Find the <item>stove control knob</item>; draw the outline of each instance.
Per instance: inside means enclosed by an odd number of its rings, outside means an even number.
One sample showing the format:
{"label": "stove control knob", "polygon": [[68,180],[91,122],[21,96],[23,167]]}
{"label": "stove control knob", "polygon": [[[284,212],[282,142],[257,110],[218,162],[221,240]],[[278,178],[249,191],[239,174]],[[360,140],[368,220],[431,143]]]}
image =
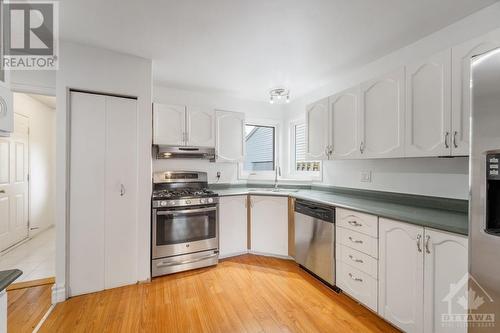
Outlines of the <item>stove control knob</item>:
{"label": "stove control knob", "polygon": [[206,203],[206,199],[202,198],[201,197],[200,202],[201,204],[205,204]]}
{"label": "stove control knob", "polygon": [[191,204],[191,200],[185,200],[185,204]]}
{"label": "stove control knob", "polygon": [[160,206],[164,206],[163,207],[167,205],[167,202],[165,201],[161,201],[160,204]]}
{"label": "stove control knob", "polygon": [[207,199],[208,203],[213,203],[214,199],[213,201],[213,198],[209,198]]}

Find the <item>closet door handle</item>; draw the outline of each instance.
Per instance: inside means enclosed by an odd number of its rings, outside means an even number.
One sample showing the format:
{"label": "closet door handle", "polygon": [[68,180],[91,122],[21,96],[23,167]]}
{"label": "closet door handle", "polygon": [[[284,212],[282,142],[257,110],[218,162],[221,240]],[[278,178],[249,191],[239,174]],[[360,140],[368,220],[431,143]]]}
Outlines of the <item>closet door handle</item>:
{"label": "closet door handle", "polygon": [[126,189],[124,185],[122,184],[120,184],[120,196],[124,197],[123,196],[125,195],[126,191]]}

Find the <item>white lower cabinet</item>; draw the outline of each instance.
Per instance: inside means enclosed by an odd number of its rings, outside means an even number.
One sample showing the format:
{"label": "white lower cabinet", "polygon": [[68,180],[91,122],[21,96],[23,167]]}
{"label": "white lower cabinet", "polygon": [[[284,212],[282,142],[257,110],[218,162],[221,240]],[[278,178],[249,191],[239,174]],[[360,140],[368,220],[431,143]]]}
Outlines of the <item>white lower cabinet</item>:
{"label": "white lower cabinet", "polygon": [[282,256],[288,256],[288,197],[259,196],[250,196],[251,214],[251,251],[256,253],[267,254]]}
{"label": "white lower cabinet", "polygon": [[219,207],[219,245],[220,257],[228,257],[248,252],[247,251],[247,195],[243,196],[237,196],[221,197]]}
{"label": "white lower cabinet", "polygon": [[337,265],[337,286],[345,292],[365,305],[374,311],[377,311],[377,280],[366,273],[350,265],[340,261]]}
{"label": "white lower cabinet", "polygon": [[[457,235],[396,221],[379,218],[379,290],[378,313],[384,318],[406,332],[410,333],[451,332],[460,332],[465,330],[457,326],[448,327],[441,320],[442,315],[448,314],[448,297],[454,284],[458,284],[467,272],[467,239]],[[454,314],[458,311],[454,308]]]}

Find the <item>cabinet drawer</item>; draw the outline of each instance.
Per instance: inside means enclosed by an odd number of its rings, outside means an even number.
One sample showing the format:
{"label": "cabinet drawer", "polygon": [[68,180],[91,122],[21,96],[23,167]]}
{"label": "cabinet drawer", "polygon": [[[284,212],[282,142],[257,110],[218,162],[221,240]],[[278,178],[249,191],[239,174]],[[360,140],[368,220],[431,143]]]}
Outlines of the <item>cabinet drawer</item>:
{"label": "cabinet drawer", "polygon": [[377,294],[378,289],[377,286],[377,280],[365,273],[343,262],[339,262],[337,266],[337,281],[336,285],[346,293],[354,298],[374,311],[377,312],[378,297]]}
{"label": "cabinet drawer", "polygon": [[368,235],[372,237],[378,238],[378,220],[377,216],[355,212],[353,211],[342,209],[336,209],[336,221],[337,225],[341,226],[348,229],[352,230]]}
{"label": "cabinet drawer", "polygon": [[337,226],[337,242],[341,244],[352,248],[361,252],[369,255],[375,258],[378,258],[378,239],[371,237],[367,235]]}
{"label": "cabinet drawer", "polygon": [[373,278],[378,279],[378,260],[368,255],[358,251],[351,248],[337,243],[336,246],[336,258],[337,262],[341,261],[350,265],[368,274]]}

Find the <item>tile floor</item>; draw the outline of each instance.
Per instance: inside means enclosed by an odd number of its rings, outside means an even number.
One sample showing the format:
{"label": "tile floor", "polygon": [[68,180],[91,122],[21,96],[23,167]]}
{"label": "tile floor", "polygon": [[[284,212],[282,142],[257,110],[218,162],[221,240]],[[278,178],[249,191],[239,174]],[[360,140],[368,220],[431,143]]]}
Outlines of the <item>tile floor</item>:
{"label": "tile floor", "polygon": [[39,279],[51,277],[55,277],[55,228],[53,227],[44,231],[21,245],[6,253],[0,256],[0,270],[17,268],[24,272],[15,282],[29,281]]}

